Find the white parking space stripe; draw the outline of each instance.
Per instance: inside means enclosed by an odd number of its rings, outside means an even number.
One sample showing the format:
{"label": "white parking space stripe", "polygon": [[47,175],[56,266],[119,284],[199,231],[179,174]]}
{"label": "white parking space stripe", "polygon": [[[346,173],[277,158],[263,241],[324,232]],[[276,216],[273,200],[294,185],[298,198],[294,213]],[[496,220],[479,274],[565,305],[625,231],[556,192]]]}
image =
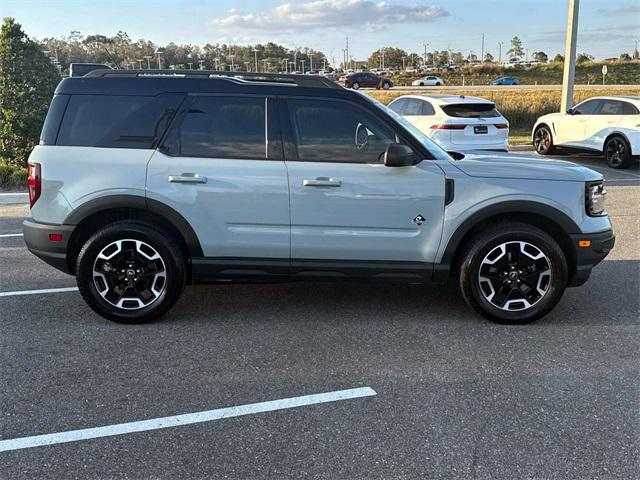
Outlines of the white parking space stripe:
{"label": "white parking space stripe", "polygon": [[78,287],[67,287],[63,288],[56,288],[33,290],[1,292],[0,293],[0,297],[18,296],[43,294],[54,293],[71,292],[78,291]]}
{"label": "white parking space stripe", "polygon": [[376,392],[370,387],[350,389],[263,402],[193,413],[100,427],[77,430],[5,440],[0,441],[0,452],[79,441],[84,440],[173,427],[253,414],[299,407],[371,396],[375,396]]}
{"label": "white parking space stripe", "polygon": [[22,237],[24,235],[21,233],[13,233],[11,234],[0,234],[0,238],[18,237]]}
{"label": "white parking space stripe", "polygon": [[2,192],[4,193],[0,193],[0,196],[28,196],[28,193],[26,192]]}

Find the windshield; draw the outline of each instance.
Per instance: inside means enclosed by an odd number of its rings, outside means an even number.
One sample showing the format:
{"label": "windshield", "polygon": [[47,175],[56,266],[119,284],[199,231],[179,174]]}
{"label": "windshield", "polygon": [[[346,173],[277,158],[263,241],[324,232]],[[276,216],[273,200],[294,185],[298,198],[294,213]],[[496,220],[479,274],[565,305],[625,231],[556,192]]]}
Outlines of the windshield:
{"label": "windshield", "polygon": [[430,152],[434,159],[441,160],[449,160],[451,159],[447,152],[438,145],[426,135],[409,122],[392,110],[377,100],[364,93],[356,92],[361,95],[378,108],[391,117],[404,127],[409,133],[412,136],[417,140]]}

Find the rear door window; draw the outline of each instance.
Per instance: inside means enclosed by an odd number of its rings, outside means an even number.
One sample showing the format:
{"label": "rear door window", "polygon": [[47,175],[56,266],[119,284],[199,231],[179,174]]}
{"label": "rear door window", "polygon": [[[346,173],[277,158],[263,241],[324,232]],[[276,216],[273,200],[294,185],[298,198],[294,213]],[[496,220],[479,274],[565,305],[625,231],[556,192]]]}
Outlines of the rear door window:
{"label": "rear door window", "polygon": [[623,115],[623,103],[619,101],[613,100],[603,100],[601,103],[600,109],[598,113],[600,115]]}
{"label": "rear door window", "polygon": [[152,148],[164,132],[184,97],[182,94],[164,94],[156,96],[121,96],[99,95],[73,95],[68,103],[56,142],[57,145],[147,149]]}
{"label": "rear door window", "polygon": [[399,99],[395,101],[390,105],[389,104],[389,108],[400,115],[403,115],[404,110],[408,100],[406,99]]}
{"label": "rear door window", "polygon": [[453,104],[440,107],[449,117],[466,118],[492,118],[499,117],[500,113],[496,109],[494,104],[488,103],[467,103],[463,104]]}
{"label": "rear door window", "polygon": [[408,99],[406,105],[404,109],[404,115],[408,116],[412,116],[423,115],[423,103],[421,100],[413,99]]}
{"label": "rear door window", "polygon": [[204,157],[227,159],[267,159],[266,124],[266,97],[240,97],[196,96],[192,101],[185,116],[180,123],[173,128],[163,146],[163,151],[175,156]]}

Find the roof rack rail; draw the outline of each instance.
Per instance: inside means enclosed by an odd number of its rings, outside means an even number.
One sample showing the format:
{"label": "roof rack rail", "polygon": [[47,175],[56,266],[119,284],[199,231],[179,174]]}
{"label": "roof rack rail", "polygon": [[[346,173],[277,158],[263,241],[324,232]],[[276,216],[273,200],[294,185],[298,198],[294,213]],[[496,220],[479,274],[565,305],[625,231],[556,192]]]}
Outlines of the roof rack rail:
{"label": "roof rack rail", "polygon": [[83,76],[87,78],[126,77],[169,77],[234,80],[245,82],[262,82],[279,83],[303,87],[326,88],[343,88],[335,82],[327,78],[316,75],[285,74],[275,73],[249,72],[212,71],[208,70],[184,70],[172,69],[146,70],[142,69],[120,70],[116,69],[110,70],[100,69],[102,70],[94,70]]}

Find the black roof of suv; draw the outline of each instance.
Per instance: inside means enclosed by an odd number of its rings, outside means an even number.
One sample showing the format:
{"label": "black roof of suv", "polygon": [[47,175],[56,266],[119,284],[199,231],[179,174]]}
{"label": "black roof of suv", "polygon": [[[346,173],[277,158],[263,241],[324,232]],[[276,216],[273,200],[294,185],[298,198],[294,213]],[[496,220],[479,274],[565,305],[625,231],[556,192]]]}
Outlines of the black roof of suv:
{"label": "black roof of suv", "polygon": [[82,77],[66,78],[57,87],[55,94],[65,94],[154,95],[171,92],[214,93],[231,93],[290,94],[293,87],[300,95],[311,94],[315,96],[354,97],[352,93],[331,80],[320,76],[238,72],[203,71],[197,70],[95,70]]}

